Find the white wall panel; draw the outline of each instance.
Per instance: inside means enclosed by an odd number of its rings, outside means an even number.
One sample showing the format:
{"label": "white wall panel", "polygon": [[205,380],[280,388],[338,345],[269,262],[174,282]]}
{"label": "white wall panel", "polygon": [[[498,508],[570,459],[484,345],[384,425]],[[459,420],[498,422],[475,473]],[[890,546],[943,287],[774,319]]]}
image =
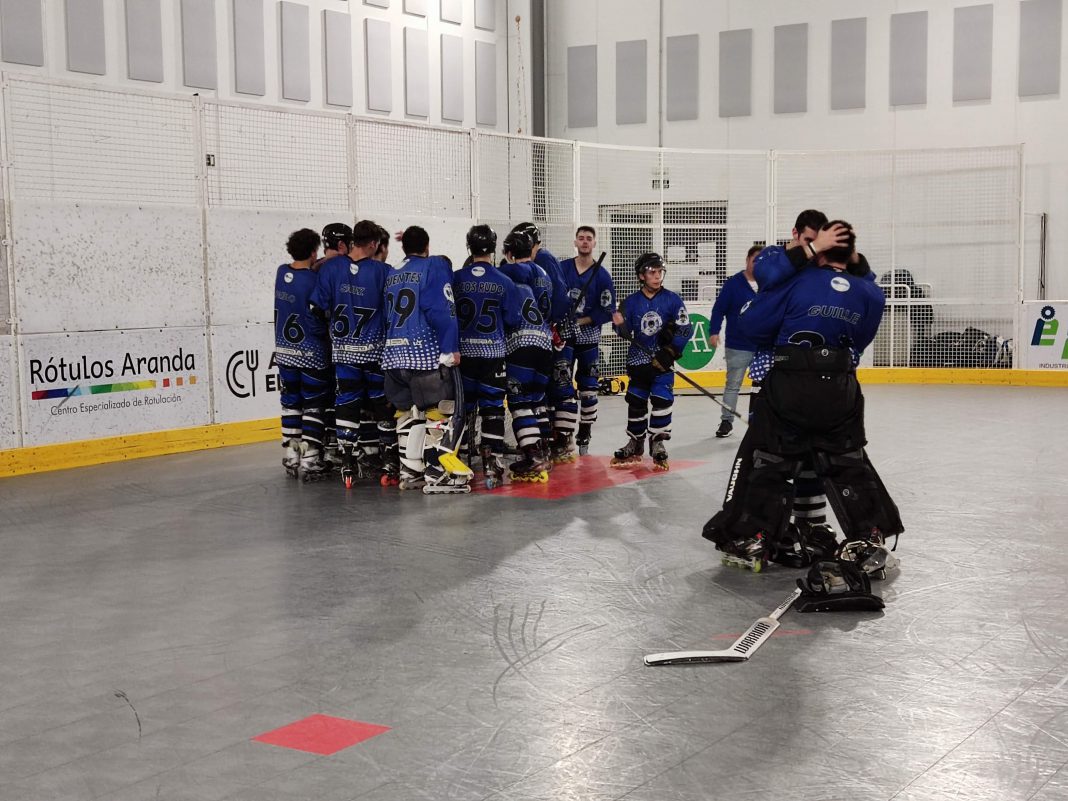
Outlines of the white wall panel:
{"label": "white wall panel", "polygon": [[260,323],[240,326],[214,326],[211,332],[214,390],[214,419],[215,423],[236,422],[278,416],[280,407],[277,369],[272,363],[274,344],[272,323]]}
{"label": "white wall panel", "polygon": [[0,450],[18,446],[17,419],[16,413],[19,389],[15,384],[15,347],[14,336],[0,336]]}
{"label": "white wall panel", "polygon": [[210,422],[210,399],[206,334],[204,328],[173,328],[62,334],[25,335],[20,338],[19,355],[25,383],[21,401],[24,444],[28,446],[206,425]]}
{"label": "white wall panel", "polygon": [[200,325],[205,324],[201,222],[198,209],[182,207],[34,202],[19,202],[13,214],[17,268],[16,275],[17,309],[22,332],[34,333]]}
{"label": "white wall panel", "polygon": [[320,232],[327,223],[342,222],[351,225],[353,221],[350,211],[318,212],[275,210],[253,210],[230,208],[214,208],[209,211],[207,224],[208,258],[208,279],[213,325],[236,325],[271,322],[273,315],[273,285],[275,270],[279,265],[291,261],[284,246],[290,234],[304,226]]}

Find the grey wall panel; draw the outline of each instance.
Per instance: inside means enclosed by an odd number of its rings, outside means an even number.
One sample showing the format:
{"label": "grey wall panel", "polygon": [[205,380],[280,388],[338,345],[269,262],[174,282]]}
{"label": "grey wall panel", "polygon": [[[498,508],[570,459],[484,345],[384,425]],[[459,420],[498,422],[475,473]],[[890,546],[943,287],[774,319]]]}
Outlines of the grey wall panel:
{"label": "grey wall panel", "polygon": [[458,24],[462,24],[463,20],[463,0],[441,0],[440,5],[440,17],[442,21]]}
{"label": "grey wall panel", "polygon": [[310,81],[309,23],[309,10],[307,6],[283,0],[279,3],[280,14],[282,77],[282,95],[285,99],[307,101],[311,100]]}
{"label": "grey wall panel", "polygon": [[426,17],[426,6],[427,0],[403,0],[403,8],[404,12],[409,14]]}
{"label": "grey wall panel", "polygon": [[567,88],[568,120],[567,124],[569,128],[593,127],[597,126],[597,45],[568,47],[567,66]]}
{"label": "grey wall panel", "polygon": [[0,58],[6,62],[37,66],[44,66],[42,10],[40,0],[0,0]]}
{"label": "grey wall panel", "polygon": [[647,119],[647,44],[646,40],[616,42],[616,124],[646,123]]}
{"label": "grey wall panel", "polygon": [[464,98],[463,37],[442,34],[441,39],[441,60],[440,65],[441,77],[442,119],[462,123],[464,118]]}
{"label": "grey wall panel", "polygon": [[751,112],[752,78],[752,29],[741,29],[721,32],[719,36],[719,117],[749,116]]}
{"label": "grey wall panel", "polygon": [[927,55],[928,13],[924,11],[891,14],[890,47],[890,106],[925,104],[927,99]]}
{"label": "grey wall panel", "polygon": [[351,107],[353,103],[351,21],[349,14],[335,11],[323,11],[323,38],[325,49],[325,97],[328,104],[338,106]]}
{"label": "grey wall panel", "polygon": [[475,0],[475,4],[474,19],[476,28],[492,31],[496,30],[496,0]]}
{"label": "grey wall panel", "polygon": [[775,113],[798,113],[807,112],[808,49],[808,23],[775,26],[774,33],[774,82],[773,105]]}
{"label": "grey wall panel", "polygon": [[264,18],[264,4],[259,0],[233,0],[233,37],[235,80],[235,91],[239,93],[262,96],[266,94],[265,71]]}
{"label": "grey wall panel", "polygon": [[475,41],[475,54],[476,124],[480,125],[497,126],[497,64],[496,45],[492,43]]}
{"label": "grey wall panel", "polygon": [[162,24],[160,0],[125,0],[127,71],[129,79],[162,82],[164,78],[162,50]]}
{"label": "grey wall panel", "polygon": [[665,113],[667,121],[686,120],[697,120],[699,115],[699,34],[666,37],[666,78]]}
{"label": "grey wall panel", "polygon": [[390,0],[364,0],[364,4],[367,5],[383,8],[389,8]]}
{"label": "grey wall panel", "polygon": [[1018,93],[1020,97],[1056,94],[1060,90],[1062,20],[1062,0],[1024,0],[1020,4],[1020,28]]}
{"label": "grey wall panel", "polygon": [[217,84],[215,4],[213,0],[181,0],[182,57],[183,65],[183,84],[195,88],[215,89]]}
{"label": "grey wall panel", "polygon": [[832,20],[831,34],[830,106],[832,110],[863,109],[866,104],[866,45],[867,23],[866,18]]}
{"label": "grey wall panel", "polygon": [[392,110],[391,30],[389,22],[367,18],[365,22],[365,47],[367,91],[367,109],[388,112]]}
{"label": "grey wall panel", "polygon": [[66,50],[68,70],[82,73],[102,75],[106,74],[106,54],[103,0],[65,0],[66,20]]}
{"label": "grey wall panel", "polygon": [[992,79],[993,26],[993,4],[959,7],[954,10],[953,67],[953,101],[987,100],[991,99]]}
{"label": "grey wall panel", "polygon": [[429,114],[429,74],[428,35],[425,29],[404,28],[405,94],[405,109],[407,114],[427,118]]}

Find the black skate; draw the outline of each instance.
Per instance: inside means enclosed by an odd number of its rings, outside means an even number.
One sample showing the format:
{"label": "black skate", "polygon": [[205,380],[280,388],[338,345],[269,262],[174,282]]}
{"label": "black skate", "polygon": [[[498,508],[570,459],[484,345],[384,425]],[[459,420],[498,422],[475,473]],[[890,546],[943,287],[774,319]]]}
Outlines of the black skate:
{"label": "black skate", "polygon": [[315,446],[310,446],[304,452],[301,458],[300,468],[301,478],[305,483],[319,481],[329,476],[332,466],[324,460],[322,452]]}
{"label": "black skate", "polygon": [[714,435],[718,438],[724,438],[730,435],[733,429],[733,423],[729,420],[722,420]]}
{"label": "black skate", "polygon": [[610,467],[620,469],[625,469],[640,464],[644,451],[644,436],[642,437],[630,437],[627,444],[622,448],[616,451],[613,456],[610,463]]}
{"label": "black skate", "polygon": [[788,567],[799,568],[808,567],[818,561],[836,558],[838,547],[834,530],[829,524],[823,523],[813,525],[803,521],[791,522],[782,539],[772,550],[771,561]]}
{"label": "black skate", "polygon": [[400,481],[400,473],[399,448],[397,444],[392,444],[383,447],[382,456],[382,466],[379,480],[380,486],[397,486]]}
{"label": "black skate", "polygon": [[504,475],[506,467],[502,457],[494,454],[488,450],[483,450],[481,453],[485,485],[487,489],[492,490],[504,484]]}
{"label": "black skate", "polygon": [[301,458],[300,440],[290,439],[284,439],[281,444],[285,450],[282,461],[282,464],[289,477],[296,478],[299,476],[299,470]]}
{"label": "black skate", "polygon": [[554,432],[552,443],[550,449],[550,457],[553,465],[570,463],[576,461],[577,457],[572,441],[572,435],[568,432],[559,430]]}
{"label": "black skate", "polygon": [[579,456],[583,456],[588,455],[590,442],[592,437],[592,425],[589,423],[580,423],[575,442]]}
{"label": "black skate", "polygon": [[757,573],[763,571],[768,564],[768,556],[765,538],[763,532],[758,532],[754,537],[740,538],[729,542],[722,546],[716,545],[724,553],[721,560],[723,565],[742,568]]}
{"label": "black skate", "polygon": [[341,458],[342,462],[341,471],[341,475],[342,481],[346,489],[351,489],[356,479],[359,479],[359,467],[353,453],[353,447],[350,445],[341,446]]}
{"label": "black skate", "polygon": [[655,439],[650,442],[650,455],[654,461],[653,468],[656,471],[661,471],[665,472],[670,469],[669,465],[668,454],[662,439]]}
{"label": "black skate", "polygon": [[527,446],[523,449],[523,456],[509,466],[509,474],[512,481],[518,483],[547,483],[549,479],[549,468],[550,464],[540,451],[539,446]]}

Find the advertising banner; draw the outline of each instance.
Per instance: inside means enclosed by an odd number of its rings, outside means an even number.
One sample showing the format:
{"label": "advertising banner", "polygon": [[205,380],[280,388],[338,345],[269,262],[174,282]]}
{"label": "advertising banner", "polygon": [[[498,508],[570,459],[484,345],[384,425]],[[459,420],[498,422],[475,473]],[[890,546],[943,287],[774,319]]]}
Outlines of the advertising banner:
{"label": "advertising banner", "polygon": [[1028,301],[1023,304],[1016,348],[1017,366],[1023,369],[1037,370],[1044,369],[1068,370],[1068,301]]}
{"label": "advertising banner", "polygon": [[685,372],[726,370],[723,343],[724,330],[719,331],[720,337],[720,347],[713,347],[710,341],[711,337],[718,332],[711,331],[710,324],[712,303],[707,302],[688,302],[686,306],[694,332],[682,355],[676,362],[677,367]]}
{"label": "advertising banner", "polygon": [[21,398],[24,445],[28,446],[206,425],[211,422],[206,337],[203,328],[173,328],[22,336],[19,348],[23,383]]}
{"label": "advertising banner", "polygon": [[212,348],[214,387],[215,422],[222,423],[262,419],[280,415],[278,373],[273,361],[273,323],[256,324],[214,327],[212,331]]}

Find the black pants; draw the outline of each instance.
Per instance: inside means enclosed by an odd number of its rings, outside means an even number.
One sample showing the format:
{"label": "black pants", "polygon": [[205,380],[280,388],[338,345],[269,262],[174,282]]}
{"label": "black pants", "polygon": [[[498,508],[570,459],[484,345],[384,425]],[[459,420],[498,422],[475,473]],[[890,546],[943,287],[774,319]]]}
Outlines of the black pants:
{"label": "black pants", "polygon": [[764,380],[762,392],[752,398],[752,418],[732,464],[722,509],[705,526],[704,536],[719,544],[761,533],[774,544],[782,537],[790,518],[794,494],[794,483],[803,464],[810,464],[824,487],[831,505],[847,539],[864,539],[876,528],[886,537],[904,531],[898,511],[865,452],[864,400],[846,349],[813,349],[782,345],[776,349],[776,364]]}

